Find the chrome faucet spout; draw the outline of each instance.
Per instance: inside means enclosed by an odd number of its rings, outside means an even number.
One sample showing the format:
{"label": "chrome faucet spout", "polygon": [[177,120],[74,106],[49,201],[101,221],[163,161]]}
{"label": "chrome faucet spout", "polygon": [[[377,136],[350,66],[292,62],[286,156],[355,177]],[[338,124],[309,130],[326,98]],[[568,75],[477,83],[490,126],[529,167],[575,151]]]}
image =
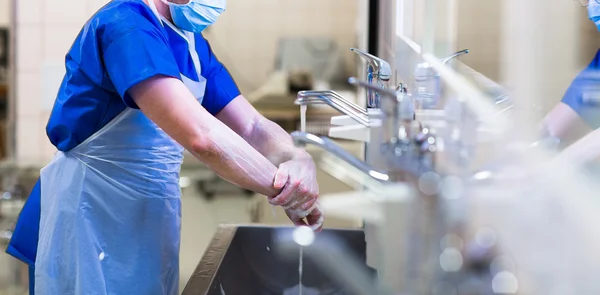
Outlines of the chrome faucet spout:
{"label": "chrome faucet spout", "polygon": [[347,115],[359,123],[366,127],[370,127],[369,117],[368,119],[367,111],[333,91],[327,90],[329,91],[299,91],[295,104],[299,105],[322,104],[326,104],[343,114]]}
{"label": "chrome faucet spout", "polygon": [[317,146],[341,159],[370,177],[376,180],[383,182],[389,181],[390,179],[389,175],[385,173],[376,170],[364,162],[358,159],[326,137],[323,137],[304,132],[295,131],[291,133],[295,146],[305,146],[309,144]]}
{"label": "chrome faucet spout", "polygon": [[441,60],[442,64],[446,64],[450,61],[462,55],[469,53],[469,49],[466,49],[459,51]]}
{"label": "chrome faucet spout", "polygon": [[372,67],[374,76],[376,76],[372,78],[376,78],[384,81],[388,81],[391,77],[391,67],[388,62],[378,57],[361,50],[355,48],[351,48],[351,51],[357,54],[368,62],[369,66]]}
{"label": "chrome faucet spout", "polygon": [[309,98],[311,97],[319,99],[320,96],[327,96],[332,98],[338,101],[344,105],[355,111],[359,114],[367,115],[367,111],[355,103],[345,98],[336,92],[331,90],[326,90],[322,91],[299,91],[297,98]]}

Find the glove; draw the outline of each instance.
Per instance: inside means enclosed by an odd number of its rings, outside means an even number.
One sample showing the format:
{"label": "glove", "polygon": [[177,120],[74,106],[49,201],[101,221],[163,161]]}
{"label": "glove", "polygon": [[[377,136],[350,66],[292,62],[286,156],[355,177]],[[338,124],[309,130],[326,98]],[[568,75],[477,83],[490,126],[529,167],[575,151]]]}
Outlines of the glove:
{"label": "glove", "polygon": [[316,167],[312,159],[309,156],[295,159],[282,163],[278,168],[275,178],[274,187],[282,192],[269,200],[270,204],[281,207],[285,210],[286,214],[296,226],[308,226],[316,230],[320,230],[324,221],[323,215],[318,205],[318,198],[319,190],[316,178]]}

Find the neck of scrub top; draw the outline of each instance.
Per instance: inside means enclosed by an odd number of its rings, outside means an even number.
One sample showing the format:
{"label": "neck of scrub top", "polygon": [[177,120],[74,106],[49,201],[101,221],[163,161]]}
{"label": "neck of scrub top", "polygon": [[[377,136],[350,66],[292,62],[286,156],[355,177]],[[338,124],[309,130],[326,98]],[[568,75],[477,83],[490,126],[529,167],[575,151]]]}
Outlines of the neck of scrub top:
{"label": "neck of scrub top", "polygon": [[167,20],[172,23],[172,19],[170,10],[167,4],[160,0],[142,0],[148,5],[149,5],[149,1],[153,1],[159,14],[161,14]]}

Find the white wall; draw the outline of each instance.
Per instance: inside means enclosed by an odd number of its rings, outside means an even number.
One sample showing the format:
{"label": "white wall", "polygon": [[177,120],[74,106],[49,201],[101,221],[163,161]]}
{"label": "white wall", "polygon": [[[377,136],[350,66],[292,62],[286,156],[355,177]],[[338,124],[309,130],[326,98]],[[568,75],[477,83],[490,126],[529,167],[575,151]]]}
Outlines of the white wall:
{"label": "white wall", "polygon": [[213,49],[221,61],[226,65],[244,93],[254,90],[264,83],[273,69],[278,40],[282,37],[332,37],[346,53],[345,57],[350,69],[357,63],[357,58],[350,52],[349,48],[358,46],[358,34],[356,26],[359,15],[358,9],[360,2],[348,0],[241,0],[229,0],[226,13],[221,16],[217,23],[209,29],[205,36],[211,43]]}
{"label": "white wall", "polygon": [[[552,7],[559,7],[561,18],[545,15],[547,25],[539,28],[540,33],[544,30],[554,30],[555,42],[544,47],[545,52],[552,52],[556,55],[547,57],[543,62],[555,66],[556,77],[550,82],[546,83],[549,87],[548,105],[552,105],[558,101],[577,71],[587,65],[600,46],[600,34],[587,16],[587,11],[585,7],[580,7],[576,1],[559,1]],[[459,0],[458,5],[458,22],[457,45],[458,49],[469,48],[470,53],[460,58],[463,62],[495,81],[501,81],[503,69],[506,65],[502,61],[502,52],[505,48],[502,39],[503,22],[516,21],[507,14],[504,14],[503,7],[507,1],[495,0],[490,1],[470,0]],[[576,55],[567,57],[576,59],[576,66],[563,64],[565,54],[574,54]],[[573,20],[577,23],[570,24],[564,16],[567,10],[572,11],[576,14]],[[575,36],[575,42],[568,41],[560,36]],[[522,29],[527,29],[527,16],[523,16],[526,20],[520,24]],[[508,41],[519,37],[515,36],[505,36]],[[574,46],[578,49],[575,53],[567,49]],[[517,4],[517,9],[522,8]]]}
{"label": "white wall", "polygon": [[12,0],[0,0],[0,27],[8,27],[10,23],[10,19],[12,4]]}

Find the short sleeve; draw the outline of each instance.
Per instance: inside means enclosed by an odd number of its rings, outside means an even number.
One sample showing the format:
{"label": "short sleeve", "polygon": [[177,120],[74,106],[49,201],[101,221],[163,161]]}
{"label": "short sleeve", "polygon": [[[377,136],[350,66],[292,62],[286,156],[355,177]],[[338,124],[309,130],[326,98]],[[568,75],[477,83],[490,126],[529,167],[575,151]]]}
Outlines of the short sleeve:
{"label": "short sleeve", "polygon": [[118,93],[128,107],[138,108],[128,93],[128,90],[137,84],[155,76],[162,75],[180,79],[179,69],[170,49],[159,29],[133,28],[112,39],[103,52],[104,65],[109,77]]}
{"label": "short sleeve", "polygon": [[579,89],[578,76],[571,84],[564,94],[562,99],[561,102],[567,105],[575,111],[578,112],[581,107],[581,105]]}
{"label": "short sleeve", "polygon": [[216,115],[235,98],[241,94],[239,89],[226,67],[219,61],[213,52],[207,40],[200,35],[197,39],[196,48],[200,57],[202,68],[202,76],[207,79],[205,95],[202,104],[209,113]]}
{"label": "short sleeve", "polygon": [[574,80],[565,93],[561,101],[562,102],[574,110],[580,117],[584,121],[592,128],[600,128],[600,71],[593,67],[588,67],[581,72]]}

